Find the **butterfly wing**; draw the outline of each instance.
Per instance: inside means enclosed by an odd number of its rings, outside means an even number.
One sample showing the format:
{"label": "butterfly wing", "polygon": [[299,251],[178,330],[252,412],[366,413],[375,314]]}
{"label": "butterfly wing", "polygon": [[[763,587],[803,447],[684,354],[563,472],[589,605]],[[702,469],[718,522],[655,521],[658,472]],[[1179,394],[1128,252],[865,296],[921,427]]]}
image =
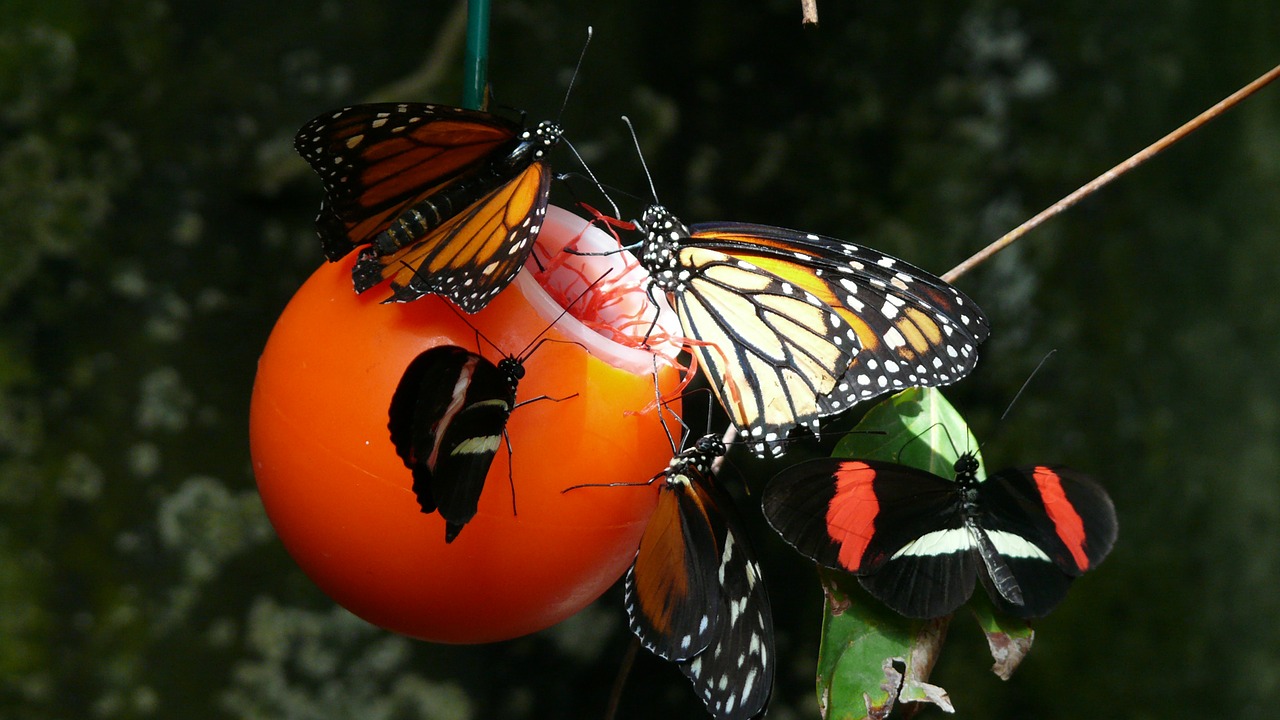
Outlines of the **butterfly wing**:
{"label": "butterfly wing", "polygon": [[684,475],[665,478],[657,506],[647,525],[634,563],[627,573],[624,584],[624,601],[631,630],[648,650],[665,659],[674,661],[690,658],[705,649],[717,629],[720,589],[718,578],[718,538],[716,509],[704,504],[704,497],[695,492]]}
{"label": "butterfly wing", "polygon": [[804,462],[783,470],[767,486],[761,503],[767,521],[790,544],[802,554],[827,567],[856,574],[864,588],[895,611],[910,617],[938,617],[954,611],[972,595],[977,575],[976,540],[963,519],[956,483],[928,472],[892,463],[831,458]]}
{"label": "butterfly wing", "polygon": [[647,525],[637,557],[625,580],[625,602],[631,628],[645,647],[664,658],[675,662],[689,679],[714,718],[725,720],[746,719],[762,714],[773,689],[773,631],[770,604],[760,571],[728,498],[714,484],[709,471],[712,459],[725,451],[716,435],[709,435],[676,457],[664,473],[658,507]]}
{"label": "butterfly wing", "polygon": [[836,392],[841,375],[853,359],[857,340],[850,325],[813,295],[781,278],[716,251],[698,247],[687,247],[680,250],[680,265],[692,274],[683,290],[674,294],[674,304],[685,334],[698,341],[691,347],[711,380],[711,387],[755,451],[781,453],[779,443],[796,424],[816,428],[817,418],[846,409],[846,394]]}
{"label": "butterfly wing", "polygon": [[982,311],[964,294],[936,276],[896,258],[862,246],[832,238],[771,226],[737,223],[693,225],[692,236],[700,246],[713,248],[756,266],[810,292],[838,312],[858,336],[859,347],[846,375],[851,403],[905,387],[947,385],[971,372],[977,358],[977,347],[989,334],[989,325]]}
{"label": "butterfly wing", "polygon": [[492,190],[458,214],[430,232],[422,241],[408,244],[385,254],[372,247],[363,250],[353,270],[357,291],[365,290],[391,278],[392,299],[400,302],[411,301],[429,293],[447,296],[467,312],[476,312],[510,282],[524,265],[543,222],[551,180],[548,163],[540,161],[532,163],[508,182]]}
{"label": "butterfly wing", "polygon": [[994,603],[1002,610],[1017,617],[1031,618],[1044,616],[1063,600],[1072,580],[1104,559],[1114,544],[1118,526],[1113,504],[1103,487],[1092,479],[1066,468],[1046,466],[1032,466],[1001,471],[978,484],[980,515],[978,522],[996,542],[996,548],[1020,590],[1022,603],[1010,602],[987,573],[982,578]]}
{"label": "butterfly wing", "polygon": [[327,258],[337,260],[359,245],[370,243],[405,211],[421,200],[483,165],[497,149],[511,142],[521,128],[507,119],[487,113],[437,105],[410,103],[378,103],[352,106],[318,116],[303,127],[295,137],[295,148],[321,178],[326,188],[326,197],[316,223]]}
{"label": "butterfly wing", "polygon": [[396,451],[413,475],[413,489],[423,512],[438,511],[446,523],[446,542],[451,542],[476,513],[479,497],[514,403],[509,382],[491,362],[458,346],[439,346],[421,353],[407,368],[391,399],[388,428]]}
{"label": "butterfly wing", "polygon": [[691,659],[678,664],[704,702],[709,713],[717,720],[745,720],[763,715],[772,693],[775,662],[773,625],[769,597],[757,562],[731,506],[731,501],[712,484],[709,475],[695,479],[696,490],[705,497],[704,502],[719,509],[724,525],[717,573],[721,583],[716,634],[707,648]]}
{"label": "butterfly wing", "polygon": [[818,418],[839,412],[862,400],[905,387],[949,384],[968,373],[976,361],[976,346],[989,334],[986,318],[968,298],[943,281],[904,262],[851,243],[776,227],[735,223],[700,224],[687,229],[661,206],[652,206],[641,223],[648,233],[643,261],[659,285],[671,295],[685,333],[694,340],[693,350],[707,369],[715,393],[757,454],[781,454],[780,441],[797,424],[816,429]]}

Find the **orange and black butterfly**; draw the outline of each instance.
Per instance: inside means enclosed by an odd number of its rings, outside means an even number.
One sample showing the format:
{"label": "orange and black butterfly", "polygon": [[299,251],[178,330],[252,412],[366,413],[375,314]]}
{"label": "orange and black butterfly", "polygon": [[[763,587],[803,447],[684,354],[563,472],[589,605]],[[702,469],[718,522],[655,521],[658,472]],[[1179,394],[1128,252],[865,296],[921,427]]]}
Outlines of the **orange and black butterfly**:
{"label": "orange and black butterfly", "polygon": [[657,506],[646,527],[634,563],[625,576],[625,605],[631,630],[648,650],[676,664],[691,682],[715,720],[746,720],[763,714],[771,695],[774,675],[774,636],[769,598],[761,572],[728,496],[716,486],[711,470],[712,461],[727,450],[718,435],[708,434],[674,457],[666,469],[652,480],[663,482]]}
{"label": "orange and black butterfly", "polygon": [[333,262],[363,245],[352,272],[356,292],[363,292],[389,279],[393,301],[405,302],[430,294],[446,296],[467,312],[478,312],[511,281],[526,261],[544,220],[551,176],[548,155],[563,135],[557,123],[544,121],[531,128],[490,113],[440,105],[412,103],[383,103],[352,106],[320,115],[305,125],[295,137],[295,148],[322,179],[327,193],[315,222],[325,256]]}

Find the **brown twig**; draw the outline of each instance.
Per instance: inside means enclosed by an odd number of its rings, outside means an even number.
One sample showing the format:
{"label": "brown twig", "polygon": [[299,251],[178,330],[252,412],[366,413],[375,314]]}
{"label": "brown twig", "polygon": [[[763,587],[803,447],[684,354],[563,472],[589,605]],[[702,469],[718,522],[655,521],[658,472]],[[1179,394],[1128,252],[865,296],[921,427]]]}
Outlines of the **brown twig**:
{"label": "brown twig", "polygon": [[1228,110],[1280,76],[1280,66],[1277,66],[1167,135],[1127,159],[1047,208],[962,262],[941,277],[950,283],[999,252],[1048,219],[1071,207],[1084,197],[1096,191],[1121,175],[1133,169],[1208,122]]}
{"label": "brown twig", "polygon": [[801,0],[802,16],[802,24],[807,25],[816,25],[818,22],[817,0]]}

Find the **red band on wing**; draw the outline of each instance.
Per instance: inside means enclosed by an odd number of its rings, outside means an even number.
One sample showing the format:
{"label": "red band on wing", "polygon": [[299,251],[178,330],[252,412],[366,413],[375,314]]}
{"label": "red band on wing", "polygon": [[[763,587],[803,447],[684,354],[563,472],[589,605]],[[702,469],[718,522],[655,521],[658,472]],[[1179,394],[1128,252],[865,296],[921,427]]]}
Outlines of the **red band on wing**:
{"label": "red band on wing", "polygon": [[848,570],[855,572],[860,568],[863,556],[874,534],[874,522],[879,510],[879,504],[874,491],[875,470],[863,462],[850,461],[842,464],[835,473],[836,489],[827,511],[826,519],[828,535],[839,545],[839,563]]}
{"label": "red band on wing", "polygon": [[1071,502],[1067,499],[1058,474],[1049,468],[1038,465],[1034,470],[1034,478],[1048,515],[1054,524],[1056,533],[1072,554],[1078,568],[1082,571],[1089,569],[1089,561],[1084,548],[1086,533],[1082,519]]}

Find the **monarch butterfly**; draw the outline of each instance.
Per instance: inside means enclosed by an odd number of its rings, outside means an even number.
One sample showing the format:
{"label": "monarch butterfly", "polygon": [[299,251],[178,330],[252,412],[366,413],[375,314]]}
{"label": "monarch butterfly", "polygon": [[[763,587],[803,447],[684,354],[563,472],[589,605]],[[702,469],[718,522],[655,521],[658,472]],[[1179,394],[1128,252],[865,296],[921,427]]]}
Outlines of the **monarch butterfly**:
{"label": "monarch butterfly", "polygon": [[640,264],[651,273],[652,285],[668,295],[719,400],[756,454],[782,454],[781,444],[790,428],[805,425],[816,432],[819,417],[837,413],[860,401],[907,387],[945,385],[965,377],[977,360],[976,346],[990,333],[984,313],[961,292],[935,276],[889,255],[833,238],[771,226],[724,222],[687,226],[656,202],[633,225],[642,235]]}
{"label": "monarch butterfly", "polygon": [[754,718],[764,712],[772,691],[774,671],[774,639],[770,602],[760,570],[727,496],[714,483],[710,470],[713,459],[726,453],[725,445],[716,434],[708,434],[674,457],[666,469],[646,483],[662,480],[657,507],[646,527],[636,557],[624,580],[624,602],[631,630],[648,650],[678,665],[692,683],[711,715],[719,720]]}
{"label": "monarch butterfly", "polygon": [[295,148],[322,179],[327,193],[315,222],[325,256],[333,262],[363,245],[352,272],[355,290],[362,293],[390,278],[391,301],[408,302],[429,293],[446,296],[469,314],[480,310],[516,276],[532,249],[545,216],[551,176],[547,156],[560,140],[562,129],[554,122],[542,122],[531,129],[494,114],[440,105],[409,103],[382,103],[351,106],[315,117],[296,134]]}
{"label": "monarch butterfly", "polygon": [[979,577],[995,605],[1004,612],[1024,619],[1045,616],[1062,601],[1072,580],[1104,560],[1118,535],[1114,504],[1096,481],[1066,468],[1042,465],[1004,470],[981,480],[977,477],[979,464],[974,453],[964,453],[954,465],[955,481],[922,470],[890,462],[830,458],[804,462],[782,471],[767,485],[762,504],[766,519],[790,545],[819,564],[858,575],[861,586],[892,609],[908,617],[929,618],[950,614],[969,598]]}

